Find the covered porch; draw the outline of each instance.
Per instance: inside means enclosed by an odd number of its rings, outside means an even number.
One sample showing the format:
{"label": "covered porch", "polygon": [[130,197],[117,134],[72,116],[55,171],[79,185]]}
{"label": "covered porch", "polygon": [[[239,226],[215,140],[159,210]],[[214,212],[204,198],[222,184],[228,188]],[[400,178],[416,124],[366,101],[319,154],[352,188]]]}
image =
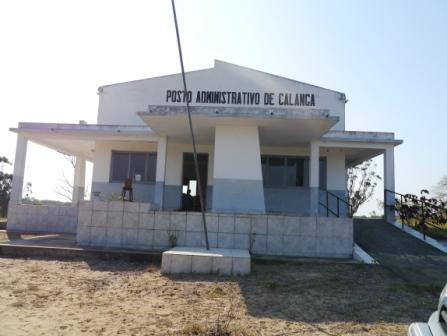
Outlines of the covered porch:
{"label": "covered porch", "polygon": [[[162,251],[176,245],[180,246],[199,247],[204,245],[204,234],[200,217],[197,213],[182,211],[172,199],[172,195],[182,195],[182,160],[184,153],[191,151],[186,137],[182,142],[171,132],[167,133],[144,126],[126,126],[22,123],[14,131],[18,133],[17,147],[14,171],[15,176],[10,211],[8,230],[76,233],[78,245]],[[277,136],[268,124],[262,124],[266,116],[260,117],[259,125],[249,122],[238,124],[225,120],[213,126],[215,131],[209,132],[210,127],[203,127],[209,137],[200,139],[199,151],[210,153],[208,187],[211,198],[206,216],[211,247],[249,249],[253,254],[349,258],[352,253],[352,221],[345,212],[336,218],[327,215],[321,207],[321,189],[329,190],[343,200],[346,196],[346,168],[380,154],[385,153],[385,188],[394,189],[393,147],[399,143],[392,134],[380,133],[336,132],[328,130],[333,122],[322,115],[297,115],[294,120],[278,120],[277,123],[295,123],[301,125],[299,129],[289,125],[290,129],[283,137]],[[92,161],[98,174],[110,171],[112,149],[131,147],[136,143],[156,150],[157,158],[152,202],[137,200],[129,202],[107,198],[94,198],[90,201],[84,200],[85,161]],[[73,202],[71,206],[34,206],[21,203],[24,171],[28,141],[32,141],[77,158],[74,177]],[[284,158],[284,180],[271,176],[272,181],[287,181],[288,164],[294,163],[293,171],[299,171],[299,158],[303,158],[303,176],[293,175],[291,186],[272,187],[266,184],[265,158]],[[280,204],[291,192],[300,195],[291,206],[299,205],[303,209],[298,211],[275,211],[268,199],[273,188]],[[305,137],[303,124],[312,129]],[[104,183],[110,182],[110,175],[104,174]],[[277,171],[277,166],[273,165],[272,174]],[[206,135],[199,131],[200,136]]]}
{"label": "covered porch", "polygon": [[[19,123],[18,127],[9,129],[17,134],[17,143],[13,174],[14,178],[9,206],[8,229],[18,231],[76,233],[78,217],[78,204],[84,200],[86,166],[86,162],[97,162],[96,151],[98,144],[107,143],[125,144],[130,143],[149,144],[157,149],[159,157],[163,158],[166,154],[166,138],[154,135],[152,131],[144,126],[89,125],[81,122],[80,124],[28,123]],[[26,204],[22,202],[23,195],[25,168],[29,141],[67,155],[75,157],[73,185],[71,201],[71,205],[40,205]],[[157,160],[156,174],[153,186],[154,208],[162,207],[164,178],[165,160]],[[122,183],[114,188],[121,194]]]}
{"label": "covered porch", "polygon": [[[323,112],[303,113],[294,115],[290,120],[280,115],[274,118],[263,110],[258,112],[258,118],[230,115],[241,111],[214,111],[222,115],[217,118],[208,118],[210,111],[201,109],[196,117],[199,152],[206,156],[204,170],[205,192],[207,199],[207,211],[218,213],[275,214],[289,214],[309,216],[334,214],[337,199],[346,200],[346,169],[378,155],[384,154],[384,189],[394,190],[394,147],[401,143],[392,133],[328,131],[334,121]],[[152,128],[141,126],[21,123],[18,128],[10,129],[18,134],[11,203],[12,207],[21,203],[28,140],[32,141],[62,153],[76,157],[72,206],[84,200],[86,160],[93,162],[92,200],[112,201],[119,200],[123,182],[113,178],[113,152],[130,151],[152,151],[155,155],[153,179],[144,183],[135,183],[136,201],[150,203],[154,209],[173,211],[185,210],[182,197],[189,180],[185,180],[185,155],[192,151],[188,136],[182,124],[185,117],[180,108],[169,109],[165,107],[139,114]],[[345,216],[348,212],[345,205],[339,214]],[[134,179],[133,173],[129,171],[124,172]],[[273,118],[273,124],[265,121]]]}

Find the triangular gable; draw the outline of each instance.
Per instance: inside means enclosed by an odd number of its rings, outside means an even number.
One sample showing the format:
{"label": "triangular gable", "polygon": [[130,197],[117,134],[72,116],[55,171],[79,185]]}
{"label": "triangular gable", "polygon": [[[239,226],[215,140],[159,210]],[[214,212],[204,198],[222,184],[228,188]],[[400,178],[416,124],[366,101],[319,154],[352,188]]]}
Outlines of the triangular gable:
{"label": "triangular gable", "polygon": [[[100,96],[100,116],[98,121],[106,122],[108,111],[120,108],[120,113],[128,112],[134,114],[138,111],[146,111],[149,105],[156,105],[183,106],[187,98],[192,106],[284,108],[331,110],[333,115],[339,116],[344,125],[344,111],[345,97],[343,93],[245,67],[221,61],[216,60],[213,68],[187,72],[188,95],[184,95],[181,74],[175,74],[104,86],[99,88]],[[126,118],[122,117],[123,123]]]}

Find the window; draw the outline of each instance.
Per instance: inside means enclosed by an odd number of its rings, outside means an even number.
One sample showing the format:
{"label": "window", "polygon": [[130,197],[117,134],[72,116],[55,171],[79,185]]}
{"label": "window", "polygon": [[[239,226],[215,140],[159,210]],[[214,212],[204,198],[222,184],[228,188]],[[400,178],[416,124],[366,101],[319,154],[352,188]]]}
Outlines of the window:
{"label": "window", "polygon": [[128,176],[129,153],[117,152],[112,152],[112,178],[110,178],[114,181],[124,181]]}
{"label": "window", "polygon": [[270,185],[275,186],[280,186],[284,185],[285,166],[285,162],[286,162],[285,158],[275,157],[270,157],[268,160],[269,164],[268,165],[268,174],[269,178],[268,180]]}
{"label": "window", "polygon": [[142,152],[130,152],[112,151],[111,168],[111,176],[110,180],[113,182],[121,182],[130,177],[135,183],[144,182],[155,182],[156,164],[156,160],[157,156],[156,153]]}
{"label": "window", "polygon": [[291,186],[291,187],[304,186],[304,159],[305,158],[272,156],[262,156],[261,159],[264,186],[280,187]]}
{"label": "window", "polygon": [[287,158],[286,171],[286,185],[289,186],[304,186],[304,159],[292,158]]}

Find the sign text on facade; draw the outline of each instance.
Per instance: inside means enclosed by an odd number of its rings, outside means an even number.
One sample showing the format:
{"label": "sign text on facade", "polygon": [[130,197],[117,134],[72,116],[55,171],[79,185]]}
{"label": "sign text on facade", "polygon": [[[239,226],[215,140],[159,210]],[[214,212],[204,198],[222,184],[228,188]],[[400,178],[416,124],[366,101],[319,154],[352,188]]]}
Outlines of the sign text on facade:
{"label": "sign text on facade", "polygon": [[315,95],[311,93],[277,93],[266,92],[261,94],[260,92],[222,91],[198,91],[193,95],[193,91],[188,91],[186,96],[184,90],[166,90],[166,103],[186,103],[186,98],[190,104],[192,102],[205,104],[252,105],[258,105],[273,106],[277,105],[284,106],[315,106]]}

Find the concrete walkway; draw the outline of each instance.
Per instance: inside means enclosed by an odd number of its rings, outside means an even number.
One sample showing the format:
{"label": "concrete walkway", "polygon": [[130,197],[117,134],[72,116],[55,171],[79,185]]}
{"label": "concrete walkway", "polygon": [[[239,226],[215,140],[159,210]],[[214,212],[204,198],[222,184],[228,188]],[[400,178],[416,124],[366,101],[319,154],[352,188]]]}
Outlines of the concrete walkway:
{"label": "concrete walkway", "polygon": [[387,223],[382,220],[354,219],[354,241],[383,266],[389,269],[399,276],[403,278],[413,285],[442,287],[447,281],[447,254],[442,252]]}
{"label": "concrete walkway", "polygon": [[78,258],[91,257],[108,259],[123,258],[131,260],[144,260],[161,262],[161,251],[147,251],[116,248],[92,247],[81,246],[76,243],[76,235],[72,234],[46,233],[37,234],[35,233],[19,233],[4,231],[0,231],[0,257],[4,256],[9,257],[30,257],[53,258]]}
{"label": "concrete walkway", "polygon": [[49,247],[60,248],[80,248],[76,243],[76,235],[72,234],[46,233],[38,234],[16,233],[5,232],[5,237],[4,241],[1,241],[2,245],[17,246]]}

